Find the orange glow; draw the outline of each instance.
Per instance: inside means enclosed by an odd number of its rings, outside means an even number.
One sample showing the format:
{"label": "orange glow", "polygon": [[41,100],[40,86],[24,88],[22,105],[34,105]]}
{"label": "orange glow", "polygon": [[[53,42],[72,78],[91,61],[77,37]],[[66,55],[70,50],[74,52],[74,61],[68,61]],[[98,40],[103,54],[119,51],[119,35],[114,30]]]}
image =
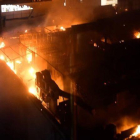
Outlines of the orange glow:
{"label": "orange glow", "polygon": [[131,135],[136,137],[140,136],[140,125],[138,125],[136,132],[133,134]]}
{"label": "orange glow", "polygon": [[36,77],[34,68],[31,67],[29,70],[30,75],[35,79]]}
{"label": "orange glow", "polygon": [[125,10],[126,11],[128,11],[127,7]]}
{"label": "orange glow", "polygon": [[29,55],[28,53],[26,57],[28,62],[29,64],[32,60],[32,54],[30,52]]}
{"label": "orange glow", "polygon": [[11,69],[12,71],[14,68],[13,62],[7,62],[7,64]]}
{"label": "orange glow", "polygon": [[13,62],[10,62],[10,61],[6,63],[15,74],[16,74],[16,71],[14,70],[14,66]]}
{"label": "orange glow", "polygon": [[21,64],[21,61],[17,60],[16,63]]}
{"label": "orange glow", "polygon": [[135,32],[134,35],[138,40],[140,37],[140,32]]}
{"label": "orange glow", "polygon": [[61,26],[60,29],[61,31],[65,31],[65,28]]}
{"label": "orange glow", "polygon": [[29,31],[25,30],[25,34],[26,33]]}
{"label": "orange glow", "polygon": [[4,48],[5,47],[5,43],[3,42],[2,43],[1,41],[0,48]]}
{"label": "orange glow", "polygon": [[97,47],[97,43],[94,43],[94,47]]}
{"label": "orange glow", "polygon": [[29,88],[29,92],[37,96],[37,92],[35,86],[34,88],[33,86]]}
{"label": "orange glow", "polygon": [[1,55],[0,58],[2,60],[4,60],[5,59],[3,55]]}

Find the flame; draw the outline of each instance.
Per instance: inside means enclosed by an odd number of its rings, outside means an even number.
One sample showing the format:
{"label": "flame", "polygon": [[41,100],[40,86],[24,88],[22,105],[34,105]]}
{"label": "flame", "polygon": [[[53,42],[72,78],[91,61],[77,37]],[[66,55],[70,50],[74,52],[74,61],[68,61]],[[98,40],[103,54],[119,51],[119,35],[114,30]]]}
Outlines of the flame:
{"label": "flame", "polygon": [[60,30],[65,31],[65,28],[61,26],[60,29]]}
{"label": "flame", "polygon": [[14,63],[9,61],[9,62],[6,63],[15,74],[16,74],[16,70],[14,70]]}
{"label": "flame", "polygon": [[0,57],[1,60],[4,60],[5,58],[2,54]]}
{"label": "flame", "polygon": [[25,30],[25,33],[29,32],[27,31],[29,30]]}
{"label": "flame", "polygon": [[135,133],[134,133],[131,135],[136,137],[140,135],[140,125],[138,125],[138,126]]}
{"label": "flame", "polygon": [[29,92],[37,96],[37,92],[35,86],[34,88],[33,86],[29,88]]}
{"label": "flame", "polygon": [[32,66],[29,70],[30,75],[35,79],[36,77],[35,72],[36,72]]}
{"label": "flame", "polygon": [[36,88],[35,86],[33,86],[29,87],[29,91],[28,89],[29,93],[30,93],[34,95],[39,99],[40,99]]}
{"label": "flame", "polygon": [[28,62],[29,64],[32,60],[32,54],[30,53],[29,55],[28,53],[26,57]]}
{"label": "flame", "polygon": [[135,32],[134,35],[138,40],[140,37],[140,32]]}
{"label": "flame", "polygon": [[5,47],[5,43],[3,42],[2,43],[1,41],[0,48],[4,48]]}
{"label": "flame", "polygon": [[12,71],[14,68],[13,62],[7,62],[7,64],[11,69]]}
{"label": "flame", "polygon": [[21,61],[17,60],[16,63],[21,64]]}

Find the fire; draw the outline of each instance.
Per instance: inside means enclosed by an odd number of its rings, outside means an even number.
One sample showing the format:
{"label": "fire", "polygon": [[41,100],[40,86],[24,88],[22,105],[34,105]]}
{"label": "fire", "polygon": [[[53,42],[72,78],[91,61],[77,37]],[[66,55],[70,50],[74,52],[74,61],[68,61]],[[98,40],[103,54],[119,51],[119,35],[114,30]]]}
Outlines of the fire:
{"label": "fire", "polygon": [[21,64],[21,61],[17,60],[16,63]]}
{"label": "fire", "polygon": [[140,125],[138,125],[138,126],[135,133],[131,135],[136,137],[140,136]]}
{"label": "fire", "polygon": [[[33,94],[38,98],[38,95],[35,85],[34,86],[35,82],[36,74],[35,74],[36,72],[34,68],[32,67],[30,67],[27,72],[26,71],[25,78],[26,76],[29,78],[25,79],[27,78],[24,79],[24,77],[22,78],[26,81],[24,81],[28,86],[29,84],[28,88],[28,91]],[[2,55],[0,55],[0,59],[6,62],[6,63],[10,68],[13,72],[14,71],[15,74],[17,74],[15,68],[15,67],[17,68],[19,67],[16,67],[16,64],[20,64],[23,63],[19,60],[18,59],[16,60],[11,61],[11,60],[6,58],[6,56]],[[27,58],[28,62],[31,62],[32,60],[32,53],[29,51],[26,52],[27,56],[26,54],[26,60]],[[2,42],[3,45],[0,45],[4,47],[4,45]],[[17,70],[18,72],[18,69]]]}
{"label": "fire", "polygon": [[34,95],[39,99],[39,97],[36,89],[35,86],[31,86],[29,89],[29,93],[30,93]]}
{"label": "fire", "polygon": [[32,60],[32,54],[30,53],[29,55],[28,53],[26,57],[28,62],[29,64]]}
{"label": "fire", "polygon": [[29,30],[25,30],[25,33],[29,32],[27,31]]}
{"label": "fire", "polygon": [[12,71],[14,68],[13,62],[7,62],[7,64],[11,69]]}
{"label": "fire", "polygon": [[15,71],[13,62],[10,62],[10,61],[6,63],[10,68],[13,72],[14,70],[14,72],[16,75],[16,71]]}
{"label": "fire", "polygon": [[61,26],[60,29],[60,30],[65,31],[65,28]]}
{"label": "fire", "polygon": [[4,60],[5,58],[2,54],[0,57],[1,60]]}
{"label": "fire", "polygon": [[36,77],[34,68],[31,67],[29,70],[30,75],[35,79]]}
{"label": "fire", "polygon": [[34,88],[33,86],[29,88],[29,92],[37,96],[37,92],[35,86]]}
{"label": "fire", "polygon": [[138,40],[140,37],[140,32],[135,32],[134,35]]}
{"label": "fire", "polygon": [[3,42],[2,43],[1,41],[0,48],[4,48],[5,47],[5,43]]}

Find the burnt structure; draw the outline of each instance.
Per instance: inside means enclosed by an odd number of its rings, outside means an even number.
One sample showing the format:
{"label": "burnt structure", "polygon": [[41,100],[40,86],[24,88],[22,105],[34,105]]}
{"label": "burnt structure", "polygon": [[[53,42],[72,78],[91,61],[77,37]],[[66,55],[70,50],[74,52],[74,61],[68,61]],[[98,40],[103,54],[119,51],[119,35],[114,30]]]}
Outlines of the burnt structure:
{"label": "burnt structure", "polygon": [[[47,68],[51,70],[53,76],[54,71],[59,71],[63,76],[64,87],[64,91],[71,92],[79,95],[87,102],[92,106],[95,107],[101,106],[104,107],[111,103],[115,103],[116,99],[116,94],[122,90],[113,90],[115,85],[117,81],[115,74],[118,68],[121,67],[121,60],[119,66],[117,63],[118,59],[118,56],[123,57],[119,55],[119,51],[121,53],[127,50],[127,41],[136,38],[134,34],[135,30],[139,31],[139,19],[140,11],[128,11],[128,12],[121,14],[111,18],[99,20],[96,22],[78,25],[75,25],[65,31],[57,30],[59,29],[54,30],[42,29],[43,32],[37,32],[29,34],[29,33],[19,36],[22,43],[28,46],[33,46],[32,41],[36,42],[37,50],[38,53],[43,55],[48,61],[52,65]],[[71,88],[71,81],[67,81],[66,80],[65,77],[69,77],[73,82],[74,88]],[[114,58],[112,59],[114,52],[118,52],[114,57],[117,57],[116,62]],[[116,66],[110,61],[114,59]],[[119,48],[117,51],[117,46],[121,46]],[[140,42],[134,41],[136,44]],[[52,66],[56,68],[52,69]],[[66,81],[68,85],[66,87]],[[116,45],[111,45],[116,43]],[[129,49],[134,49],[133,47]]]}
{"label": "burnt structure", "polygon": [[[88,106],[80,97],[70,94],[60,89],[57,84],[56,84],[54,80],[51,79],[50,71],[46,70],[39,72],[36,73],[36,87],[39,94],[39,98],[45,103],[47,108],[53,113],[54,117],[58,118],[61,124],[68,128],[72,122],[72,117],[71,115],[74,104],[74,102],[78,105],[85,109],[86,110],[90,113],[92,113],[92,107]],[[63,99],[64,100],[59,101],[59,99],[60,95]]]}
{"label": "burnt structure", "polygon": [[[57,115],[57,100],[59,95],[66,97],[66,91],[72,93],[73,97],[77,95],[81,97],[88,105],[95,109],[92,114],[84,110],[78,105],[76,109],[77,116],[76,123],[82,125],[84,129],[79,128],[79,134],[82,132],[88,133],[87,127],[95,126],[96,123],[103,124],[110,122],[110,118],[113,122],[126,115],[133,116],[137,115],[136,120],[140,115],[138,111],[139,107],[139,68],[140,70],[139,61],[139,52],[140,54],[139,46],[140,42],[134,34],[135,30],[139,33],[139,22],[140,11],[129,11],[111,18],[99,20],[95,22],[73,26],[63,31],[58,28],[54,30],[50,30],[47,28],[39,30],[32,30],[20,36],[20,42],[32,50],[32,45],[36,49],[36,53],[43,57],[45,60],[44,66],[51,71],[54,82],[56,77],[61,75],[64,87],[64,93],[55,83],[54,97],[49,93],[50,91],[47,84],[45,76],[43,77],[45,71],[37,73],[37,85],[41,90],[39,91],[42,99],[47,103],[50,103],[51,110]],[[64,112],[68,112],[66,116],[69,116],[70,104],[70,100],[65,100],[59,104],[60,109],[58,115],[60,117],[63,124],[67,122],[63,122],[65,117]],[[49,79],[51,80],[49,73],[44,75],[48,75]],[[34,59],[36,64],[38,58]],[[104,116],[100,115],[104,113]]]}

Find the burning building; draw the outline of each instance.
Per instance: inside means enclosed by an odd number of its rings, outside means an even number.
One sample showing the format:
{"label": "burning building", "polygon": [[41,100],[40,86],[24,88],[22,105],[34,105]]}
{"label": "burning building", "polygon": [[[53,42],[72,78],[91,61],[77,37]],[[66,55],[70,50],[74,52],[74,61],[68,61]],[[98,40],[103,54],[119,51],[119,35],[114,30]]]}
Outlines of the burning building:
{"label": "burning building", "polygon": [[[135,38],[139,38],[139,12],[136,11],[129,14],[128,12],[119,15],[115,14],[116,16],[111,18],[99,20],[95,22],[78,25],[74,25],[69,28],[59,26],[56,20],[52,20],[55,26],[51,27],[45,26],[41,26],[42,24],[37,23],[37,28],[32,22],[33,27],[28,26],[21,29],[14,30],[14,34],[7,36],[5,34],[0,46],[1,50],[0,59],[5,61],[17,75],[23,79],[28,87],[29,91],[39,99],[44,101],[46,106],[55,114],[61,118],[61,123],[68,125],[71,125],[68,119],[72,119],[78,129],[78,138],[81,132],[86,132],[80,137],[85,136],[89,129],[93,130],[92,128],[98,124],[106,125],[108,123],[116,123],[117,129],[121,128],[124,123],[123,121],[120,125],[120,120],[128,116],[133,119],[132,124],[133,125],[137,124],[139,119],[139,60],[139,52],[140,54],[139,45],[140,43],[138,39],[131,40]],[[52,87],[48,90],[47,86],[49,82],[45,82],[46,79],[44,75],[46,69],[50,70],[51,75],[50,82],[54,83],[57,88],[57,98],[52,96],[53,89]],[[86,7],[89,3],[85,1],[80,1],[76,5],[82,5],[81,10],[86,4]],[[82,101],[91,107],[90,113],[85,106],[80,107]],[[35,21],[36,19],[30,16],[29,21]],[[7,21],[9,26],[12,21],[11,21]],[[51,18],[57,17],[55,14]],[[69,118],[71,114],[74,118]],[[67,8],[65,6],[61,5],[63,8]],[[59,12],[60,16],[63,12]],[[124,130],[128,128],[124,126]],[[73,105],[71,110],[70,105]],[[18,33],[17,30],[21,30]],[[37,91],[35,90],[37,85]],[[74,99],[76,100],[74,104]]]}

